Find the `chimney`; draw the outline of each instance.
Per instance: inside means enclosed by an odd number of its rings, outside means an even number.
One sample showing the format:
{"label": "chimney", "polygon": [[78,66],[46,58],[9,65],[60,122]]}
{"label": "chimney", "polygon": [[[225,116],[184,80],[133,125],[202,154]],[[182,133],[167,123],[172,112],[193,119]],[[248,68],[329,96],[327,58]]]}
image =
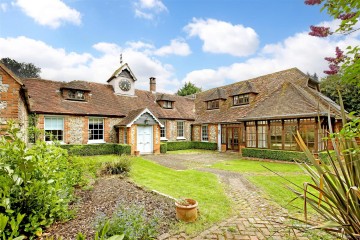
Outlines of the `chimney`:
{"label": "chimney", "polygon": [[154,77],[150,77],[150,91],[152,92],[156,92],[156,78]]}

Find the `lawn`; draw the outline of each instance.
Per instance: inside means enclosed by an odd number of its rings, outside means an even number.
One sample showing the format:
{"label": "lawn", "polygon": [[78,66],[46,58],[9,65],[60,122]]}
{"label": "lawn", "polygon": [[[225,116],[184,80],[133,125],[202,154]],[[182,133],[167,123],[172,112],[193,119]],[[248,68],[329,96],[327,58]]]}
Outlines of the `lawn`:
{"label": "lawn", "polygon": [[[311,180],[297,164],[291,163],[270,162],[246,160],[233,160],[231,161],[225,161],[217,163],[211,166],[213,168],[242,173],[247,179],[265,192],[268,197],[287,209],[292,213],[302,212],[298,210],[303,208],[303,200],[298,199],[289,205],[289,202],[294,199],[295,195],[286,187],[289,186],[297,188],[288,182],[290,181],[299,186],[303,186],[303,183]],[[285,177],[283,178],[270,171],[269,169]]]}
{"label": "lawn", "polygon": [[[173,227],[177,231],[184,231],[189,234],[199,232],[209,227],[213,224],[229,217],[232,213],[232,204],[225,194],[224,188],[219,182],[217,178],[214,174],[192,170],[178,171],[170,169],[139,157],[132,157],[133,163],[130,177],[135,183],[148,189],[157,191],[175,198],[179,198],[183,197],[192,198],[198,201],[199,205],[199,211],[200,215],[199,220],[192,224],[186,224],[180,223]],[[88,176],[93,176],[102,162],[113,161],[119,157],[115,155],[100,156],[82,157],[77,160],[88,173]]]}

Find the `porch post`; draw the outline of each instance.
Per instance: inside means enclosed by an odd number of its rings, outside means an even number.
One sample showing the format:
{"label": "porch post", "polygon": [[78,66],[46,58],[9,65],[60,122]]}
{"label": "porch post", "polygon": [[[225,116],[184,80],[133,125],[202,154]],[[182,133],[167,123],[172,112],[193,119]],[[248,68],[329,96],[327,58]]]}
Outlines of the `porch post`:
{"label": "porch post", "polygon": [[217,137],[218,141],[218,144],[217,142],[218,147],[218,151],[221,152],[221,138],[222,134],[221,133],[222,129],[221,128],[221,124],[218,124],[218,139]]}

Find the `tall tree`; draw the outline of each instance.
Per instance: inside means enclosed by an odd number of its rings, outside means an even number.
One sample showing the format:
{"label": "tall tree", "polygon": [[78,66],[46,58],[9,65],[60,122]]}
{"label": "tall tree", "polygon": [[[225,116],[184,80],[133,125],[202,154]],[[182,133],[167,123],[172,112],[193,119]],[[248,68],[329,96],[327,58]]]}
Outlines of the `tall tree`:
{"label": "tall tree", "polygon": [[197,93],[202,91],[202,89],[194,85],[193,83],[189,82],[185,82],[184,86],[177,91],[177,95],[181,96],[185,96]]}
{"label": "tall tree", "polygon": [[0,61],[15,74],[19,77],[22,78],[40,78],[41,68],[35,66],[34,64],[30,63],[26,63],[24,62],[20,63],[15,60],[8,58],[2,58]]}
{"label": "tall tree", "polygon": [[321,92],[340,105],[338,90],[340,92],[343,100],[345,109],[350,112],[355,112],[360,115],[360,86],[352,82],[343,82],[340,75],[329,75],[321,80],[320,84]]}

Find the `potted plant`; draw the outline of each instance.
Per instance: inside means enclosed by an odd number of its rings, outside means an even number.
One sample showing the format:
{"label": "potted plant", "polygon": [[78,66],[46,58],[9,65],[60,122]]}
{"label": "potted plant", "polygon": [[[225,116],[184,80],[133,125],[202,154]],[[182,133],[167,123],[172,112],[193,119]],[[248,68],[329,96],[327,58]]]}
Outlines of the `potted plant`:
{"label": "potted plant", "polygon": [[182,198],[175,201],[176,211],[176,218],[179,220],[186,222],[194,222],[197,218],[198,213],[197,215],[198,210],[197,209],[198,203],[196,200],[187,198]]}

